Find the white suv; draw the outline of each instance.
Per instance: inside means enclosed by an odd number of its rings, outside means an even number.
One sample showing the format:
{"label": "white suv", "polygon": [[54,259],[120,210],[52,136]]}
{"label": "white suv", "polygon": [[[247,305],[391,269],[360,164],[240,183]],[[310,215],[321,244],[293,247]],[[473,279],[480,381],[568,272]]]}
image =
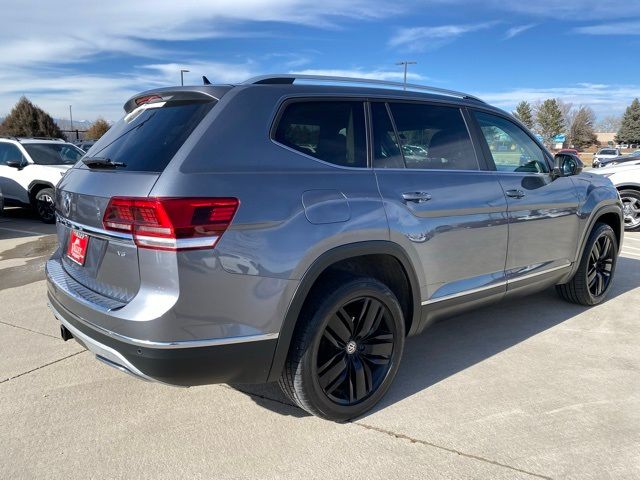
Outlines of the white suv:
{"label": "white suv", "polygon": [[4,205],[9,206],[20,206],[33,207],[37,212],[41,220],[46,223],[55,223],[54,194],[54,189],[66,171],[72,166],[83,156],[84,152],[72,144],[58,139],[39,139],[4,137],[0,139],[0,188],[4,197]]}
{"label": "white suv", "polygon": [[618,190],[623,204],[624,220],[625,230],[630,231],[640,231],[640,158],[635,161],[629,162],[597,170],[593,170],[590,172],[599,174],[610,179]]}

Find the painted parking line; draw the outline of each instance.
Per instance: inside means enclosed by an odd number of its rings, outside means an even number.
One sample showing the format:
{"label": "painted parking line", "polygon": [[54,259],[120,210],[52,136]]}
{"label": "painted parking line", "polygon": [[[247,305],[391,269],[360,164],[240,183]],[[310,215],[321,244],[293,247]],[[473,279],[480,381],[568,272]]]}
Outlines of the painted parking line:
{"label": "painted parking line", "polygon": [[21,229],[17,229],[6,227],[0,227],[0,230],[5,231],[9,231],[9,232],[25,234],[37,236],[49,235],[48,234],[39,232],[23,230]]}

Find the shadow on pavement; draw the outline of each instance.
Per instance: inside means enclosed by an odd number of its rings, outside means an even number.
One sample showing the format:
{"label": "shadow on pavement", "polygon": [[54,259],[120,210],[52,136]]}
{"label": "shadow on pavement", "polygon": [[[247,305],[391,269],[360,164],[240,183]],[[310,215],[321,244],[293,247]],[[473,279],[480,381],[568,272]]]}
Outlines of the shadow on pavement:
{"label": "shadow on pavement", "polygon": [[[420,335],[408,339],[399,371],[395,380],[387,394],[371,413],[392,405],[449,377],[565,321],[583,312],[589,308],[568,303],[560,299],[552,288],[534,295],[510,300],[438,322]],[[276,384],[234,386],[233,388],[249,395],[257,404],[283,415],[293,415],[291,403],[280,391]],[[640,260],[619,257],[615,278],[607,302],[640,286]],[[301,416],[307,416],[306,412],[299,410]]]}

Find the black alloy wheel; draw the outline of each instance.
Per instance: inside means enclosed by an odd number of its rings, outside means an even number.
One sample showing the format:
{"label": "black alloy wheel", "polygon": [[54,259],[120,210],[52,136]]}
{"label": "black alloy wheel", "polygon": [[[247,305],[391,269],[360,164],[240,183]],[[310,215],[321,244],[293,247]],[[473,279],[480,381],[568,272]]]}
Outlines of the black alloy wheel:
{"label": "black alloy wheel", "polygon": [[614,245],[612,240],[606,235],[601,235],[593,244],[589,257],[589,261],[587,271],[587,282],[590,293],[595,297],[601,296],[608,288],[611,281],[615,256],[614,255]]}
{"label": "black alloy wheel", "polygon": [[396,375],[403,352],[405,337],[405,320],[403,310],[396,296],[389,287],[377,279],[369,277],[358,277],[340,273],[326,279],[314,288],[300,315],[292,338],[288,356],[279,383],[285,394],[302,409],[317,416],[334,421],[344,421],[360,416],[375,406],[385,394]]}
{"label": "black alloy wheel", "polygon": [[44,188],[36,194],[35,203],[37,214],[44,223],[55,223],[55,214],[54,191],[50,188]]}
{"label": "black alloy wheel", "polygon": [[316,361],[318,380],[323,392],[333,401],[341,405],[353,405],[365,399],[379,387],[389,370],[393,351],[395,330],[390,311],[377,299],[370,297],[362,297],[350,301],[337,309],[330,318],[321,338]]}

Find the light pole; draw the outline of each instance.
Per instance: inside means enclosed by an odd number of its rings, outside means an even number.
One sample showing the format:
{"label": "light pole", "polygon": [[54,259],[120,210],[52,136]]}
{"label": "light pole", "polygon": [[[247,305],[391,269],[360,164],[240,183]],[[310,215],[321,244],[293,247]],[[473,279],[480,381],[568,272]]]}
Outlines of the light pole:
{"label": "light pole", "polygon": [[407,69],[408,65],[413,65],[418,63],[415,61],[400,61],[402,62],[397,62],[396,65],[403,65],[404,67],[404,83],[403,90],[406,90],[407,78]]}
{"label": "light pole", "polygon": [[181,80],[181,86],[185,85],[184,84],[183,74],[189,72],[189,70],[183,69],[180,70]]}
{"label": "light pole", "polygon": [[69,105],[70,121],[70,130],[73,130],[73,124],[72,109],[72,105]]}

